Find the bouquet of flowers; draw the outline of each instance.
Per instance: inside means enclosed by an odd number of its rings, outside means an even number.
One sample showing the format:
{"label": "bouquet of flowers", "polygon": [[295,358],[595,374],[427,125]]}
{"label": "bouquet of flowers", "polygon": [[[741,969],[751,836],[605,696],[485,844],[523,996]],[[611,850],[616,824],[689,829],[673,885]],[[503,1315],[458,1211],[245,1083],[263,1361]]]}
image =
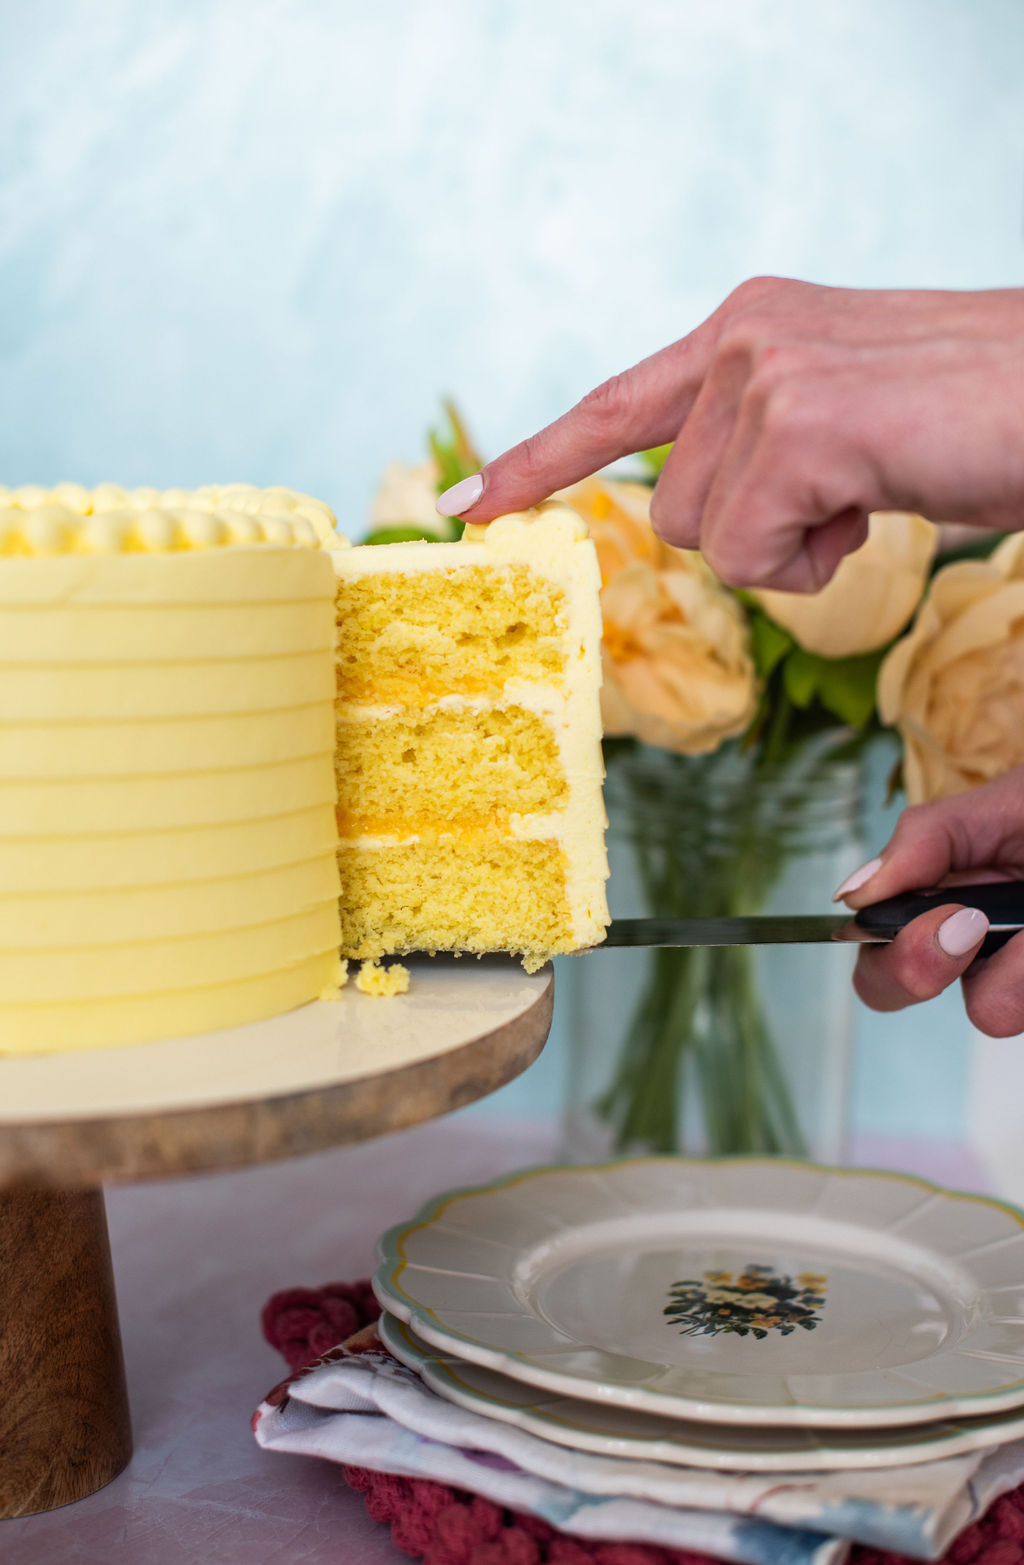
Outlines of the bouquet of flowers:
{"label": "bouquet of flowers", "polygon": [[[902,754],[893,778],[912,804],[972,786],[1024,759],[1024,536],[976,536],[957,553],[939,557],[940,529],[917,514],[874,513],[868,538],[815,596],[728,589],[697,553],[663,544],[651,529],[648,502],[668,447],[644,454],[635,477],[598,476],[574,485],[560,496],[583,515],[594,538],[602,575],[604,720],[613,912],[687,916],[762,912],[795,895],[799,910],[815,911],[808,863],[816,855],[834,878],[816,891],[825,896],[859,860],[822,853],[831,820],[856,812],[863,754],[887,727],[900,737]],[[788,1061],[765,999],[755,951],[737,948],[653,951],[625,1016],[622,1003],[593,1005],[580,1034],[592,1038],[596,1017],[614,1032],[613,1059],[604,1076],[584,1056],[580,1068],[590,1113],[608,1131],[604,1148],[670,1150],[682,1145],[714,1152],[803,1152],[822,1149],[797,1100],[808,1051]],[[455,407],[446,404],[447,427],[430,435],[430,458],[419,467],[389,467],[375,502],[370,542],[455,537],[462,527],[436,515],[436,494],[483,464]],[[807,1002],[806,994],[790,993],[790,1013]],[[861,851],[848,830],[844,846]]]}

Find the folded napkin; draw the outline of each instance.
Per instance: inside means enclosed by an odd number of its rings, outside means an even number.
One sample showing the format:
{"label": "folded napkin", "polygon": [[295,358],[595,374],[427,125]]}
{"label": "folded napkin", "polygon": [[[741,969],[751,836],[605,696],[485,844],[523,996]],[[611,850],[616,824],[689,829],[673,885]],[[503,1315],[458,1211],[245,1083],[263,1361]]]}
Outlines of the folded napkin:
{"label": "folded napkin", "polygon": [[[256,1439],[266,1448],[319,1456],[344,1464],[348,1480],[369,1494],[374,1488],[370,1473],[397,1475],[413,1484],[388,1490],[385,1508],[400,1546],[429,1558],[430,1550],[418,1546],[429,1530],[421,1513],[411,1535],[401,1527],[415,1511],[417,1481],[437,1508],[437,1492],[467,1491],[490,1502],[487,1525],[492,1533],[502,1512],[512,1512],[528,1547],[523,1565],[550,1559],[577,1565],[606,1553],[540,1552],[546,1538],[522,1527],[525,1518],[537,1518],[545,1532],[565,1540],[616,1540],[654,1547],[651,1562],[699,1553],[751,1565],[841,1565],[852,1541],[914,1558],[934,1559],[999,1497],[1024,1482],[1024,1440],[996,1450],[905,1467],[859,1473],[732,1474],[594,1455],[556,1446],[517,1428],[448,1403],[384,1351],[372,1329],[308,1364],[269,1394],[253,1418]],[[297,1290],[274,1297],[264,1313],[264,1332],[296,1365],[304,1344],[322,1348],[326,1336],[370,1313],[363,1295],[337,1284],[315,1293]],[[988,1565],[1014,1565],[1024,1558],[1024,1497],[1007,1495],[993,1528],[959,1537],[950,1557],[960,1565],[973,1559]],[[452,1561],[476,1559],[462,1548],[446,1551]],[[480,1557],[518,1560],[507,1551]]]}

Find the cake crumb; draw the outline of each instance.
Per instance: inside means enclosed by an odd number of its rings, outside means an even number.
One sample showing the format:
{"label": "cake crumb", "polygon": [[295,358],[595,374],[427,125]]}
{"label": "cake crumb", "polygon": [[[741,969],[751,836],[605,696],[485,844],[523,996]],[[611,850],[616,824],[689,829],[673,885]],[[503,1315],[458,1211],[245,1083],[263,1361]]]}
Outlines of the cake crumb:
{"label": "cake crumb", "polygon": [[388,997],[407,992],[410,986],[410,977],[409,970],[397,962],[384,969],[377,959],[362,962],[356,981],[356,987],[365,994],[380,997]]}
{"label": "cake crumb", "polygon": [[340,998],[341,990],[348,984],[348,960],[339,957],[334,973],[331,978],[318,995],[318,999],[324,1001],[332,1001]]}

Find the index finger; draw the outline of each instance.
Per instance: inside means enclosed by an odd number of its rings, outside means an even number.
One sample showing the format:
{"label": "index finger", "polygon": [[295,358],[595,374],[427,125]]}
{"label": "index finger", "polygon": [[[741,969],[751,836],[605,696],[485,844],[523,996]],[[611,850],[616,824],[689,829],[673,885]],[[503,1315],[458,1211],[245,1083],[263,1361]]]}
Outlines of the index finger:
{"label": "index finger", "polygon": [[712,316],[692,333],[599,385],[564,415],[486,465],[479,474],[454,486],[439,497],[436,508],[443,515],[455,515],[476,523],[528,507],[622,457],[675,439],[694,401],[707,370],[717,333]]}
{"label": "index finger", "polygon": [[850,877],[835,894],[855,910],[906,891],[955,884],[956,880],[1020,878],[1024,872],[1024,766],[1019,766],[976,788],[903,810],[891,839],[880,855]]}

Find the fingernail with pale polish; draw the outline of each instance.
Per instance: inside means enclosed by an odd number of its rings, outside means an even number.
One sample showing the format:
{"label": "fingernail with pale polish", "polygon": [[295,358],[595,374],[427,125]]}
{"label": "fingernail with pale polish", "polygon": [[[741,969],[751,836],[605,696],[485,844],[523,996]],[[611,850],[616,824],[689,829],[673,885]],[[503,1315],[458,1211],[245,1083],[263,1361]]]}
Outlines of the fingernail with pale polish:
{"label": "fingernail with pale polish", "polygon": [[463,479],[440,494],[436,502],[436,510],[443,516],[454,517],[462,514],[478,501],[484,491],[484,480],[482,474],[478,473]]}
{"label": "fingernail with pale polish", "polygon": [[875,857],[855,871],[842,883],[833,895],[833,901],[841,900],[864,885],[879,869],[882,863],[881,857]]}
{"label": "fingernail with pale polish", "polygon": [[960,958],[981,941],[989,927],[989,919],[980,909],[965,907],[948,917],[937,929],[936,938],[941,950],[950,957]]}

